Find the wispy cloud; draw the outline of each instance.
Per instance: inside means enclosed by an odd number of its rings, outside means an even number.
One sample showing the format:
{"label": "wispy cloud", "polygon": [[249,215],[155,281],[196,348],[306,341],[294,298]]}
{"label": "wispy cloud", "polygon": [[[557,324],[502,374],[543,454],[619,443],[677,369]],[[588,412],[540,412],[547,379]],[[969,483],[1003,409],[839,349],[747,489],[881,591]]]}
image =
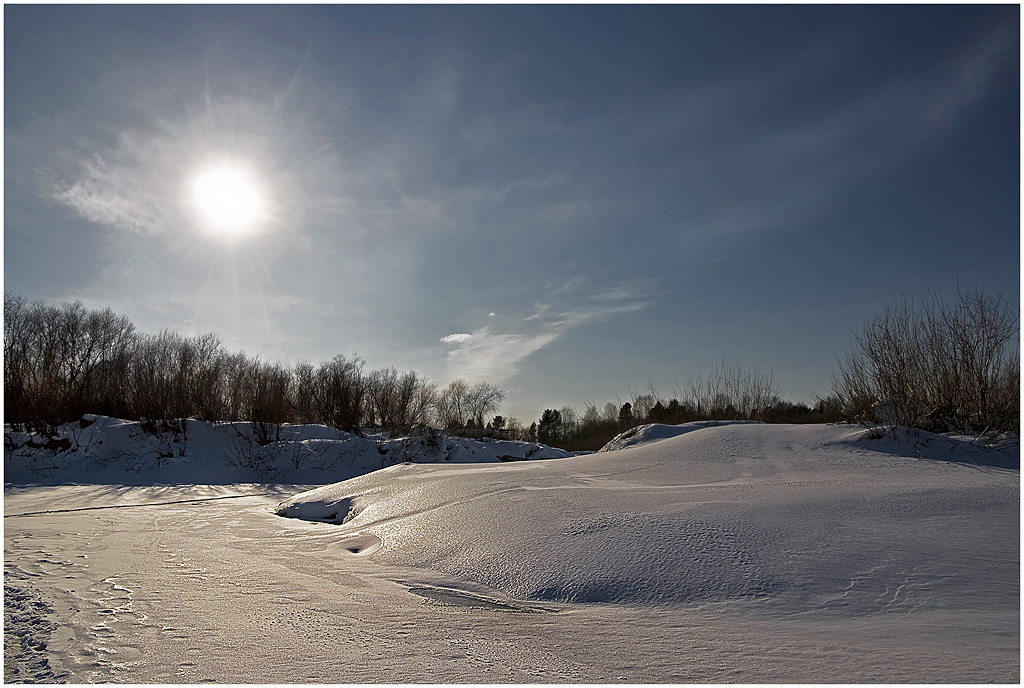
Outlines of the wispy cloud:
{"label": "wispy cloud", "polygon": [[498,333],[485,326],[470,334],[459,335],[453,340],[451,336],[441,339],[447,343],[457,345],[448,354],[447,363],[451,377],[462,377],[471,382],[487,381],[498,382],[508,379],[516,373],[519,365],[524,359],[553,342],[561,333],[554,330],[550,330],[531,335],[512,333]]}
{"label": "wispy cloud", "polygon": [[54,198],[70,207],[87,220],[111,228],[145,234],[162,234],[175,226],[180,227],[187,221],[176,200],[179,195],[175,175],[183,172],[181,161],[174,155],[169,155],[169,141],[151,140],[142,150],[123,139],[121,147],[90,159],[83,159],[73,180],[59,186],[54,192]]}
{"label": "wispy cloud", "polygon": [[[551,344],[570,331],[587,323],[600,322],[621,314],[644,309],[652,304],[653,295],[646,283],[638,280],[610,286],[593,286],[587,278],[578,277],[550,290],[543,301],[536,302],[528,313],[512,318],[503,318],[503,328],[490,324],[468,333],[456,333],[442,337],[440,341],[451,346],[446,359],[447,375],[452,378],[463,377],[470,381],[502,382],[514,376],[527,358]],[[495,314],[489,312],[487,320],[496,320]]]}
{"label": "wispy cloud", "polygon": [[230,158],[250,166],[262,182],[270,215],[268,228],[293,234],[315,223],[331,220],[344,208],[345,195],[338,193],[350,176],[336,145],[337,132],[325,128],[320,119],[336,110],[335,96],[311,81],[305,63],[311,58],[309,49],[295,57],[299,66],[273,73],[247,70],[224,60],[211,76],[205,60],[199,55],[147,66],[121,62],[107,66],[72,109],[6,134],[17,140],[20,158],[31,152],[35,159],[26,162],[41,170],[38,193],[68,207],[82,217],[108,229],[147,236],[176,235],[196,224],[189,203],[189,182],[203,165]]}
{"label": "wispy cloud", "polygon": [[[206,164],[232,158],[255,171],[263,189],[269,214],[270,228],[279,230],[301,226],[294,220],[307,214],[314,206],[306,196],[308,165],[281,171],[272,151],[279,145],[263,133],[271,123],[256,103],[234,102],[172,123],[141,120],[119,134],[113,145],[82,144],[77,152],[77,165],[54,184],[53,197],[90,221],[112,229],[151,235],[178,233],[196,225],[189,201],[189,182]],[[232,123],[228,126],[212,125],[218,129],[217,138],[231,139],[230,146],[210,142],[211,119]],[[326,150],[320,157],[330,156]]]}
{"label": "wispy cloud", "polygon": [[1018,48],[1019,42],[1015,22],[997,26],[974,42],[961,52],[954,54],[937,74],[922,83],[923,88],[914,95],[915,115],[932,129],[945,129],[971,105],[990,94],[996,86],[996,77],[1000,70],[1019,62]]}
{"label": "wispy cloud", "polygon": [[[670,180],[678,188],[676,218],[682,238],[695,248],[783,229],[827,215],[849,200],[849,190],[912,161],[947,136],[958,136],[957,123],[990,98],[1005,81],[1001,76],[1018,61],[1016,20],[949,49],[943,58],[924,66],[914,64],[894,66],[893,71],[858,87],[830,94],[830,81],[861,47],[848,41],[814,39],[786,60],[686,89],[668,90],[651,99],[635,118],[630,129],[637,133],[619,148],[611,135],[609,145],[595,148],[627,161],[640,150],[647,159],[657,159],[656,150],[686,148],[686,157],[659,171],[661,180]],[[610,209],[627,208],[636,213],[663,200],[664,187],[652,185],[653,193],[616,180],[618,186],[607,188],[601,198]],[[808,101],[800,89],[818,85],[829,96]],[[609,113],[603,132],[612,131],[619,113]],[[789,104],[786,117],[774,117],[783,101]],[[775,118],[769,125],[759,120],[762,110]],[[591,168],[602,170],[600,159]]]}

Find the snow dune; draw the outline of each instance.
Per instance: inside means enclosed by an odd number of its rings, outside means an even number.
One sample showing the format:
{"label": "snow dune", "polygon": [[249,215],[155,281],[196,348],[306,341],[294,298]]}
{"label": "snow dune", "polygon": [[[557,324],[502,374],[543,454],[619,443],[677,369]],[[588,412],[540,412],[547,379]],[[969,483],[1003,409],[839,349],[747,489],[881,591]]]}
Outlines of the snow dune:
{"label": "snow dune", "polygon": [[340,538],[350,538],[379,563],[429,569],[527,602],[608,603],[666,606],[708,603],[739,603],[784,615],[818,612],[857,616],[901,612],[944,615],[955,609],[1019,613],[1019,454],[983,450],[967,442],[927,434],[871,440],[864,430],[845,427],[730,424],[714,427],[691,424],[677,427],[647,426],[631,436],[648,439],[623,449],[557,461],[497,466],[399,466],[297,495],[278,506],[278,515],[336,523]]}
{"label": "snow dune", "polygon": [[613,451],[672,438],[703,428],[734,424],[755,423],[755,421],[695,421],[677,425],[669,425],[657,423],[637,426],[622,433],[611,440],[598,451],[602,452]]}

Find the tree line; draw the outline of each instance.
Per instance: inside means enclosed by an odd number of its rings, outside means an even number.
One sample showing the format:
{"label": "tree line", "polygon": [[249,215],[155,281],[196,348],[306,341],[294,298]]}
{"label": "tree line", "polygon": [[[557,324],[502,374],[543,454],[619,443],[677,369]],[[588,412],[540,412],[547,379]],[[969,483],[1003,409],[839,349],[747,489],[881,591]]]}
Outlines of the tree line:
{"label": "tree line", "polygon": [[773,374],[745,368],[738,364],[731,365],[719,364],[708,374],[689,379],[681,384],[677,382],[674,396],[668,399],[661,396],[651,381],[643,393],[631,390],[630,400],[623,403],[608,402],[600,407],[592,402],[587,402],[582,413],[570,406],[554,409],[545,409],[539,421],[531,425],[529,434],[538,441],[572,450],[597,450],[618,434],[637,426],[652,423],[677,424],[694,421],[742,420],[781,423],[813,423],[836,422],[843,420],[832,404],[820,399],[813,407],[803,403],[792,403],[781,398]]}
{"label": "tree line", "polygon": [[321,424],[352,432],[368,426],[396,432],[428,427],[456,430],[485,427],[485,419],[495,412],[506,394],[491,383],[470,384],[460,378],[442,387],[414,371],[400,372],[394,368],[367,371],[360,357],[340,355],[319,365],[303,362],[290,366],[226,350],[214,333],[187,337],[167,330],[154,334],[139,333],[127,317],[115,314],[110,308],[91,311],[78,302],[58,306],[26,301],[22,296],[6,291],[4,305],[4,422],[44,434],[87,413],[181,426],[181,419],[251,422],[260,442],[274,442],[283,423]]}
{"label": "tree line", "polygon": [[317,423],[356,433],[364,426],[395,432],[432,428],[459,434],[536,441],[573,450],[596,449],[621,432],[642,424],[726,420],[795,423],[844,421],[885,428],[899,426],[937,431],[994,435],[1020,432],[1019,310],[1000,295],[959,291],[953,303],[933,292],[917,309],[907,298],[866,322],[834,374],[830,390],[811,406],[781,399],[773,374],[721,364],[705,375],[677,383],[673,397],[664,398],[649,380],[645,392],[633,391],[625,403],[586,404],[582,412],[568,406],[545,409],[540,419],[527,426],[496,413],[506,393],[496,385],[455,379],[443,387],[414,372],[389,368],[367,371],[360,357],[340,355],[319,365],[303,362],[291,366],[225,350],[214,333],[187,337],[165,330],[155,334],[139,333],[129,319],[107,309],[91,310],[77,302],[55,306],[4,293],[4,422],[45,434],[88,413],[177,425],[184,419],[251,422],[260,443],[274,442],[283,423]]}
{"label": "tree line", "polygon": [[906,298],[868,320],[839,364],[828,391],[811,405],[781,400],[772,375],[738,366],[716,366],[710,374],[676,386],[676,396],[665,401],[649,381],[646,393],[633,393],[627,403],[598,406],[589,402],[582,414],[571,407],[546,410],[528,434],[539,441],[573,450],[597,449],[621,431],[646,423],[676,424],[689,421],[740,420],[787,423],[850,422],[895,434],[895,427],[976,435],[989,439],[1020,434],[1020,355],[1019,309],[1000,294],[959,290],[951,301],[934,290],[918,305]]}
{"label": "tree line", "polygon": [[582,415],[570,407],[548,408],[536,426],[538,440],[572,449],[599,448],[618,432],[646,423],[676,424],[691,421],[745,420],[773,423],[856,423],[894,433],[896,427],[977,435],[987,439],[1020,434],[1020,309],[1001,295],[956,289],[955,299],[948,300],[934,290],[918,305],[906,298],[868,319],[845,356],[840,358],[828,391],[811,405],[781,400],[771,374],[720,365],[707,377],[692,379],[677,388],[677,396],[665,401],[649,382],[647,391],[620,405],[588,403]]}

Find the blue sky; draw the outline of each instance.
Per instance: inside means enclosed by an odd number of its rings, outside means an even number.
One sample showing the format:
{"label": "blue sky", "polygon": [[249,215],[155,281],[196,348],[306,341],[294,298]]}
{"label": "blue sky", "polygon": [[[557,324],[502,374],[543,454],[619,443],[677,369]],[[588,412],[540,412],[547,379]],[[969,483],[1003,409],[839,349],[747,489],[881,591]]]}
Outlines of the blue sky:
{"label": "blue sky", "polygon": [[[664,397],[680,382],[722,362],[771,371],[787,398],[808,401],[826,390],[835,363],[865,319],[901,295],[979,286],[1020,299],[1019,6],[447,6],[4,6],[5,16],[4,289],[52,302],[75,300],[128,315],[143,331],[217,332],[227,348],[291,363],[357,352],[372,367],[412,368],[443,384],[457,376],[497,383],[509,393],[502,411],[528,423],[548,407],[620,400],[653,382]],[[227,239],[205,230],[188,195],[197,170],[224,161],[248,170],[266,211],[252,233]]]}

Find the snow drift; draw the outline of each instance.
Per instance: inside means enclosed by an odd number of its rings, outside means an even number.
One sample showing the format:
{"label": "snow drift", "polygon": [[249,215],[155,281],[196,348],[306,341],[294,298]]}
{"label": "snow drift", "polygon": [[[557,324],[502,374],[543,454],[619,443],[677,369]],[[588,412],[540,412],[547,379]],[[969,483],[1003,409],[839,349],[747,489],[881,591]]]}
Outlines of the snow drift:
{"label": "snow drift", "polygon": [[675,425],[669,425],[658,423],[639,425],[619,434],[602,447],[599,452],[613,451],[672,438],[703,428],[743,423],[756,423],[756,421],[740,421],[696,421]]}
{"label": "snow drift", "polygon": [[649,440],[622,449],[560,460],[488,467],[402,465],[297,495],[279,505],[278,515],[328,522],[377,563],[424,568],[450,577],[454,584],[520,600],[670,606],[699,603],[743,603],[789,615],[813,611],[856,616],[897,612],[951,614],[960,608],[1019,616],[1019,449],[993,452],[958,439],[926,434],[873,440],[864,430],[847,427],[732,424],[709,427],[691,425],[640,429],[633,437]]}

